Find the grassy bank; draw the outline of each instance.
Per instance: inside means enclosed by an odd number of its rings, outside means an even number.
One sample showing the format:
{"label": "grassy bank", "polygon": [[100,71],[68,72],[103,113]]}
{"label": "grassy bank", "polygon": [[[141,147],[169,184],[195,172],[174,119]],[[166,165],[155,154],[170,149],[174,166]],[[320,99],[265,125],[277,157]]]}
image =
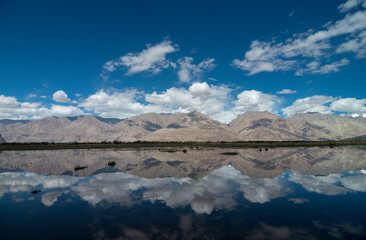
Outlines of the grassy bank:
{"label": "grassy bank", "polygon": [[140,141],[134,142],[116,142],[84,143],[79,143],[75,142],[71,143],[50,143],[46,142],[38,143],[4,143],[0,144],[0,151],[29,150],[50,150],[73,149],[96,149],[119,148],[129,148],[136,149],[157,148],[181,147],[200,148],[265,148],[288,147],[307,147],[326,146],[331,147],[353,145],[366,145],[366,140],[360,140],[356,141],[354,140],[345,141],[270,141],[259,141],[237,142],[144,142]]}

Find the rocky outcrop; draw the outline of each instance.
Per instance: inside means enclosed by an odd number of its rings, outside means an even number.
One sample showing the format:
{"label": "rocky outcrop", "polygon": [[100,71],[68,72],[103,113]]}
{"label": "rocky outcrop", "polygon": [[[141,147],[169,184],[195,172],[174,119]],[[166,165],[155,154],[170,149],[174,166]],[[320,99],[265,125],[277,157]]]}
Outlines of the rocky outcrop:
{"label": "rocky outcrop", "polygon": [[6,142],[4,138],[0,135],[0,144]]}

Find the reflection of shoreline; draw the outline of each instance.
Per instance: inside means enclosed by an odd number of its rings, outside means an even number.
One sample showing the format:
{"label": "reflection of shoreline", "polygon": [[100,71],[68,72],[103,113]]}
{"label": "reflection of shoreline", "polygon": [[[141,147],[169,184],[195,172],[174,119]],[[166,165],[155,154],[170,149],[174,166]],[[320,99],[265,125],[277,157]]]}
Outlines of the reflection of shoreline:
{"label": "reflection of shoreline", "polygon": [[[325,176],[304,175],[293,172],[288,172],[273,178],[251,178],[241,173],[232,166],[227,165],[198,180],[187,178],[178,179],[170,177],[149,179],[135,176],[121,172],[97,174],[91,177],[57,176],[47,176],[26,172],[10,172],[0,173],[0,198],[9,193],[13,194],[25,192],[25,200],[29,197],[30,191],[35,188],[40,189],[41,201],[46,206],[51,206],[56,203],[59,197],[63,194],[77,195],[83,200],[94,206],[104,202],[111,204],[116,203],[122,206],[131,206],[146,201],[152,202],[161,201],[168,207],[175,208],[188,206],[197,213],[209,214],[215,210],[225,209],[229,210],[240,204],[237,199],[242,197],[251,203],[262,204],[269,202],[277,198],[292,196],[289,200],[297,204],[308,203],[306,199],[301,201],[293,198],[295,189],[290,184],[297,183],[309,192],[331,196],[343,194],[352,191],[366,192],[366,175],[360,171],[341,174],[332,174]],[[137,195],[137,192],[143,193]]]}
{"label": "reflection of shoreline", "polygon": [[[186,154],[182,151],[172,152],[167,152],[156,150],[135,151],[119,150],[70,150],[48,151],[13,151],[0,153],[0,169],[12,171],[16,170],[33,172],[44,175],[60,175],[89,176],[104,172],[112,172],[121,171],[137,176],[148,178],[160,178],[167,177],[199,179],[228,164],[232,165],[236,169],[252,178],[261,178],[266,177],[273,178],[289,170],[293,170],[299,173],[310,175],[326,175],[364,169],[366,168],[366,152],[364,147],[352,147],[322,148],[274,148],[267,151],[255,149],[223,149],[197,150],[187,149]],[[75,166],[86,166],[88,167],[76,172]],[[238,155],[224,155],[223,152],[236,152]],[[108,166],[108,162],[116,162],[114,169]]]}

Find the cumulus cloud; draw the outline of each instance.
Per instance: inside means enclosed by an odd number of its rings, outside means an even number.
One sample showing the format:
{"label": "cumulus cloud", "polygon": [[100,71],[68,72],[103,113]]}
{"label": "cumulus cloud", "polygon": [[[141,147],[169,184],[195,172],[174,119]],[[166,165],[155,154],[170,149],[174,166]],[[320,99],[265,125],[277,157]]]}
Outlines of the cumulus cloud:
{"label": "cumulus cloud", "polygon": [[178,60],[178,63],[180,67],[178,74],[179,81],[183,83],[188,83],[192,80],[197,79],[199,79],[200,75],[205,71],[209,71],[213,69],[216,65],[215,63],[215,59],[211,58],[208,58],[202,61],[197,65],[193,64],[193,58],[189,57],[185,57]]}
{"label": "cumulus cloud", "polygon": [[83,115],[84,113],[85,112],[76,107],[72,106],[53,105],[52,105],[51,110],[50,108],[47,112],[47,115],[56,116],[72,116]]}
{"label": "cumulus cloud", "polygon": [[103,90],[101,90],[85,99],[84,102],[80,103],[79,106],[84,108],[88,111],[92,111],[102,117],[128,118],[136,115],[151,112],[168,112],[169,110],[163,107],[158,105],[148,104],[145,105],[137,101],[143,94],[133,89],[122,91],[117,91],[110,93],[110,94]]}
{"label": "cumulus cloud", "polygon": [[42,106],[41,103],[20,102],[14,97],[8,97],[0,94],[0,119],[37,119],[45,117],[54,116],[71,116],[80,115],[84,114],[84,111],[76,107],[70,106],[53,105],[49,108]]}
{"label": "cumulus cloud", "polygon": [[339,112],[354,113],[356,113],[361,114],[366,113],[366,108],[365,103],[366,105],[366,99],[346,98],[342,99],[339,99],[331,103],[330,108],[331,110]]}
{"label": "cumulus cloud", "polygon": [[57,91],[53,94],[53,98],[52,99],[57,102],[66,103],[71,101],[68,97],[68,96],[63,90],[59,90]]}
{"label": "cumulus cloud", "polygon": [[145,97],[146,101],[158,105],[162,105],[168,108],[173,112],[188,112],[196,110],[205,114],[219,121],[227,122],[231,120],[234,116],[227,107],[229,105],[231,89],[224,85],[220,86],[209,85],[205,82],[200,83],[193,83],[188,89],[182,88],[175,88],[175,87],[168,89],[164,92],[160,93],[154,92],[151,94],[146,94]]}
{"label": "cumulus cloud", "polygon": [[282,90],[277,92],[277,94],[294,94],[298,92],[296,90],[286,89],[282,89]]}
{"label": "cumulus cloud", "polygon": [[155,74],[159,73],[163,68],[167,68],[170,66],[175,66],[175,64],[167,59],[165,55],[175,52],[179,49],[177,45],[173,45],[171,41],[165,40],[160,43],[155,45],[147,44],[147,48],[141,52],[137,53],[129,53],[117,59],[111,60],[107,62],[103,65],[103,71],[101,75],[104,79],[108,79],[108,74],[117,70],[118,68],[123,67],[127,69],[126,75],[131,75],[142,72],[149,72]]}
{"label": "cumulus cloud", "polygon": [[[115,89],[107,91],[102,89],[84,99],[76,106],[51,104],[51,107],[45,107],[40,103],[20,102],[14,97],[8,97],[0,94],[0,118],[19,119],[37,119],[50,116],[71,116],[82,115],[86,112],[108,118],[126,118],[141,114],[153,112],[158,113],[171,113],[180,112],[187,113],[193,111],[197,111],[207,115],[216,120],[227,123],[239,115],[247,111],[268,111],[273,112],[279,102],[279,97],[254,90],[243,91],[235,96],[231,94],[235,89],[225,85],[215,85],[204,82],[196,82],[185,88],[173,87],[161,92],[155,91],[151,93],[147,93],[133,89],[117,90]],[[62,99],[67,98],[67,95],[62,93],[57,99]]]}
{"label": "cumulus cloud", "polygon": [[5,108],[15,107],[20,104],[19,103],[15,97],[10,97],[2,95],[0,95],[0,107]]}
{"label": "cumulus cloud", "polygon": [[327,104],[337,99],[335,98],[330,96],[314,95],[314,96],[298,99],[290,106],[281,109],[281,110],[285,116],[286,114],[286,116],[298,113],[315,112],[317,112],[325,114],[331,114],[332,112],[329,106],[324,105]]}
{"label": "cumulus cloud", "polygon": [[235,106],[232,110],[238,115],[239,115],[247,111],[266,111],[273,112],[274,108],[276,104],[280,100],[274,95],[266,94],[260,91],[255,90],[251,90],[249,91],[244,91],[237,95],[237,100],[234,101]]}
{"label": "cumulus cloud", "polygon": [[287,116],[298,113],[315,112],[326,114],[342,113],[343,114],[355,116],[361,116],[366,115],[366,99],[346,98],[336,98],[331,96],[315,95],[309,97],[298,99],[291,105],[287,107],[281,109],[282,113]]}
{"label": "cumulus cloud", "polygon": [[[267,42],[255,40],[251,43],[250,48],[245,54],[244,59],[235,59],[232,63],[233,66],[247,72],[251,75],[261,72],[287,71],[292,70],[296,71],[297,76],[307,73],[316,74],[325,74],[339,71],[339,68],[348,64],[349,60],[345,58],[328,63],[329,57],[346,51],[356,52],[358,58],[365,57],[366,49],[364,29],[366,29],[366,11],[362,10],[357,11],[346,15],[341,20],[324,25],[324,29],[316,32],[309,30],[307,32],[296,34],[282,42],[271,41]],[[351,0],[339,6],[340,12],[345,12],[360,6],[366,7],[364,1]],[[336,37],[341,39],[342,43],[338,46],[333,46],[330,41]]]}

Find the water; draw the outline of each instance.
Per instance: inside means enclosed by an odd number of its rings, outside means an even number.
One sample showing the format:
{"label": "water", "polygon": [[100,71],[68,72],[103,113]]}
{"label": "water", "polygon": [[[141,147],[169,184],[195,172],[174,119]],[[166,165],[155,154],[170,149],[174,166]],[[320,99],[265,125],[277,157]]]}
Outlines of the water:
{"label": "water", "polygon": [[[339,148],[313,148],[271,149],[267,151],[255,149],[218,149],[194,150],[188,148],[186,154],[180,148],[173,151],[155,150],[136,151],[128,150],[81,150],[0,152],[0,239],[366,239],[366,233],[366,150],[361,147],[343,147]],[[237,152],[237,155],[225,155],[224,152]]]}

